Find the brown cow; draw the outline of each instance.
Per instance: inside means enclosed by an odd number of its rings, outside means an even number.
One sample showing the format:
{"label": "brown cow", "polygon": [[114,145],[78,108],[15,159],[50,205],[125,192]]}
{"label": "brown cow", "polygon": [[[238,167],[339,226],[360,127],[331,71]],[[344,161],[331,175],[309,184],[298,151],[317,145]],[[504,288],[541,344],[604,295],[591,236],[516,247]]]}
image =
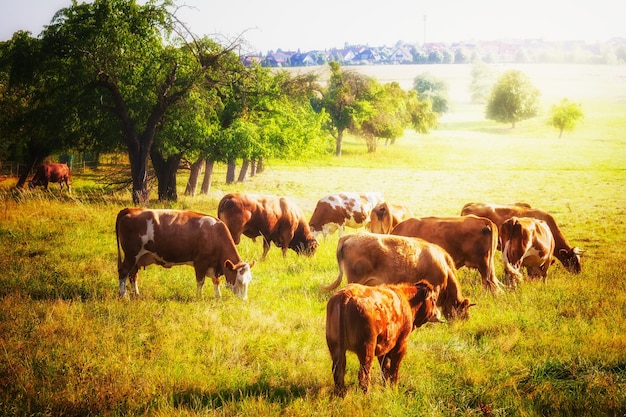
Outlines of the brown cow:
{"label": "brown cow", "polygon": [[507,219],[514,216],[519,217],[533,217],[545,221],[549,226],[555,241],[555,248],[554,255],[570,273],[581,273],[581,256],[583,251],[576,247],[571,247],[563,234],[560,230],[553,216],[545,211],[533,208],[529,205],[525,203],[517,203],[510,205],[504,205],[481,203],[467,203],[462,210],[462,215],[471,214],[491,219],[500,229],[503,222]]}
{"label": "brown cow", "polygon": [[262,261],[266,256],[272,242],[281,249],[284,257],[289,248],[297,253],[312,256],[318,247],[318,243],[311,233],[309,227],[300,209],[297,205],[286,198],[268,195],[230,193],[222,198],[218,206],[218,217],[226,224],[232,235],[235,244],[239,244],[242,234],[253,239],[260,235],[263,239],[263,250]]}
{"label": "brown cow", "polygon": [[467,319],[470,305],[469,299],[463,298],[457,279],[453,260],[447,252],[437,245],[418,238],[410,238],[401,236],[376,234],[363,232],[344,236],[339,239],[336,253],[339,270],[337,280],[322,289],[329,291],[339,287],[345,270],[348,283],[358,283],[368,285],[391,284],[406,282],[413,283],[425,279],[432,284],[437,296],[437,303],[446,318],[450,320],[456,318]]}
{"label": "brown cow", "polygon": [[341,237],[344,234],[346,226],[353,228],[367,227],[369,224],[371,211],[378,204],[384,201],[382,194],[373,192],[364,193],[348,192],[332,194],[326,196],[319,200],[309,222],[312,233],[316,236],[321,233],[325,237],[339,229]]}
{"label": "brown cow", "polygon": [[436,306],[433,288],[427,281],[420,281],[414,284],[383,285],[375,287],[371,287],[358,284],[350,284],[333,295],[327,303],[326,326],[326,340],[332,359],[332,368],[336,394],[343,397],[346,392],[344,380],[346,367],[346,351],[351,351],[357,354],[360,364],[358,378],[361,389],[367,393],[370,381],[370,372],[374,357],[378,358],[384,382],[397,383],[399,366],[407,350],[408,337],[413,329],[417,328],[430,321],[439,321],[439,311]]}
{"label": "brown cow", "polygon": [[[192,265],[195,270],[198,297],[202,296],[202,289],[206,276],[211,277],[214,285],[215,296],[221,297],[219,276],[225,275],[227,285],[239,298],[247,299],[248,285],[252,278],[251,269],[254,263],[249,264],[242,261],[226,225],[212,216],[191,211],[169,210],[150,210],[138,208],[125,208],[118,213],[116,224],[116,231],[118,255],[118,269],[120,288],[120,296],[124,296],[126,291],[126,279],[129,278],[134,291],[138,295],[137,277],[138,269],[155,263],[168,268],[175,265]],[[124,253],[124,260],[121,259],[120,245]]]}
{"label": "brown cow", "polygon": [[29,188],[34,188],[37,186],[43,186],[47,191],[49,183],[59,183],[62,191],[64,182],[67,188],[71,193],[70,182],[70,176],[71,178],[70,170],[67,164],[63,163],[63,164],[50,163],[39,166],[35,174],[29,184]]}
{"label": "brown cow", "polygon": [[390,234],[394,227],[404,220],[413,217],[411,210],[405,206],[383,202],[375,206],[372,210],[370,218],[370,231],[373,233]]}
{"label": "brown cow", "polygon": [[498,229],[492,221],[472,215],[453,217],[428,217],[407,219],[396,226],[390,234],[396,235],[420,238],[439,245],[450,254],[454,261],[457,269],[464,266],[477,269],[481,275],[483,287],[494,292],[501,292],[501,284],[495,274],[495,256],[498,240]]}
{"label": "brown cow", "polygon": [[502,255],[506,277],[511,286],[515,287],[517,283],[522,281],[522,267],[526,267],[529,277],[534,278],[541,277],[546,283],[548,267],[554,262],[552,258],[555,244],[552,234],[548,225],[545,221],[529,217],[518,218],[514,216],[504,221],[501,228],[502,246]]}

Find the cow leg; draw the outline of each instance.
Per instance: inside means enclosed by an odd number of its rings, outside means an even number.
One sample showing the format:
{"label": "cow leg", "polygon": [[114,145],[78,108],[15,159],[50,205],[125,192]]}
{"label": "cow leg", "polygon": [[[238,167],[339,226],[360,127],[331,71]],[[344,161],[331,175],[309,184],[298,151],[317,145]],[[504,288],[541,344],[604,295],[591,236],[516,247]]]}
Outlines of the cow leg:
{"label": "cow leg", "polygon": [[503,292],[502,288],[502,284],[497,278],[493,269],[487,266],[483,265],[478,267],[478,270],[481,276],[483,288],[486,290],[490,290],[493,294]]}
{"label": "cow leg", "polygon": [[126,282],[129,278],[133,291],[138,295],[139,294],[137,285],[138,267],[135,265],[128,266],[125,262],[121,264],[118,270],[119,286],[119,296],[121,297],[125,296],[126,292]]}
{"label": "cow leg", "polygon": [[375,346],[375,339],[372,343],[368,343],[365,347],[364,351],[359,353],[358,354],[360,365],[358,376],[359,385],[365,394],[369,387],[371,377],[370,376],[370,372],[374,356]]}
{"label": "cow leg", "polygon": [[[405,348],[395,348],[389,352],[384,359],[385,363],[384,362],[385,367],[381,362],[381,369],[383,376],[384,381],[389,383],[393,385],[397,383],[400,364],[406,352]],[[380,357],[379,360],[380,363]]]}
{"label": "cow leg", "polygon": [[389,378],[390,374],[390,370],[391,364],[390,357],[386,354],[381,356],[377,358],[380,365],[382,376],[385,383],[386,383]]}
{"label": "cow leg", "polygon": [[345,350],[341,351],[338,347],[331,350],[332,354],[332,366],[333,376],[335,387],[334,391],[337,396],[344,397],[346,393],[345,382],[346,360],[346,354]]}
{"label": "cow leg", "polygon": [[218,277],[212,279],[214,289],[214,293],[216,298],[221,298],[220,282],[220,278]]}
{"label": "cow leg", "polygon": [[[270,246],[271,242],[269,241],[264,237],[263,240],[263,253],[261,259],[261,261],[265,260],[267,254],[270,248]],[[283,253],[284,255],[284,252]]]}

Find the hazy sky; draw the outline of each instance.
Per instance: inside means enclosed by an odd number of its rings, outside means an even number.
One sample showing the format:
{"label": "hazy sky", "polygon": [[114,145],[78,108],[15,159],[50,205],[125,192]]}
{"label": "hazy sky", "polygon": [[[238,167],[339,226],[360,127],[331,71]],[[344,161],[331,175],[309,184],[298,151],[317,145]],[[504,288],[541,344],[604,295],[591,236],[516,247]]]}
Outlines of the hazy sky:
{"label": "hazy sky", "polygon": [[[626,2],[622,0],[364,0],[357,2],[350,0],[315,0],[304,2],[289,0],[175,0],[181,7],[177,14],[197,35],[220,35],[230,41],[240,35],[248,42],[251,50],[262,51],[281,49],[286,50],[308,50],[341,47],[345,44],[392,45],[399,40],[412,43],[465,41],[510,38],[541,38],[549,40],[569,40],[604,41],[613,37],[626,37]],[[0,41],[9,39],[16,30],[28,30],[36,37],[50,21],[56,11],[71,4],[71,0],[0,0]]]}

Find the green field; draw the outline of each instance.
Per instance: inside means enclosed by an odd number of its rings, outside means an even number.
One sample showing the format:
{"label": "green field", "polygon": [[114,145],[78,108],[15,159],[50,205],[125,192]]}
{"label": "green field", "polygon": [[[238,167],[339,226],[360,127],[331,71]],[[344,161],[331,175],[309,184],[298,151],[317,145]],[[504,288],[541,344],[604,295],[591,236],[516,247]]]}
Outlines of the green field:
{"label": "green field", "polygon": [[[626,282],[623,265],[626,256],[626,67],[525,66],[544,94],[542,104],[546,109],[564,96],[582,103],[585,119],[575,131],[557,139],[558,131],[545,125],[545,114],[511,128],[482,119],[482,107],[468,103],[469,66],[405,67],[406,75],[397,67],[380,67],[380,80],[406,82],[422,71],[437,72],[450,80],[453,112],[441,119],[440,128],[428,135],[408,134],[391,147],[380,146],[376,154],[367,154],[364,143],[349,137],[342,158],[330,156],[307,162],[268,161],[266,172],[243,183],[225,185],[223,166],[218,168],[210,196],[184,197],[167,207],[187,208],[214,214],[220,197],[231,190],[292,196],[309,218],[319,197],[335,191],[381,191],[388,201],[408,205],[416,216],[459,214],[462,206],[469,201],[508,202],[524,201],[553,213],[570,243],[584,250],[582,274],[571,275],[557,262],[549,270],[547,283],[524,281],[519,288],[496,297],[483,291],[478,273],[462,268],[457,272],[464,295],[476,304],[468,321],[426,325],[411,334],[408,352],[401,367],[397,388],[384,387],[375,369],[369,394],[363,395],[357,385],[358,360],[348,353],[347,396],[343,399],[334,397],[331,363],[325,340],[325,305],[330,296],[319,287],[336,279],[336,234],[323,241],[314,258],[303,258],[290,251],[285,259],[274,246],[265,261],[255,264],[247,302],[241,301],[224,288],[222,300],[214,300],[211,285],[205,285],[204,300],[196,300],[193,270],[189,267],[162,268],[153,266],[139,272],[140,298],[118,299],[114,223],[117,212],[131,203],[130,194],[101,192],[98,185],[113,167],[74,173],[72,196],[60,195],[56,186],[51,193],[12,191],[15,179],[0,181],[0,243],[6,252],[0,259],[0,415],[36,415],[279,416],[453,416],[626,415]],[[260,258],[261,242],[243,238],[238,250],[247,261]],[[496,264],[498,277],[503,277],[499,253]],[[186,179],[181,173],[180,194]]]}

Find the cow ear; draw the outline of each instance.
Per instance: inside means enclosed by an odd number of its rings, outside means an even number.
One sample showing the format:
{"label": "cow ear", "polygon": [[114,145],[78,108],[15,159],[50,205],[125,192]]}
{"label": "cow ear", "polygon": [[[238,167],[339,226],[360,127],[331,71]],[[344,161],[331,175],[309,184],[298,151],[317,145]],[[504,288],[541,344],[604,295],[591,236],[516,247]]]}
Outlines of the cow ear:
{"label": "cow ear", "polygon": [[256,263],[256,262],[254,259],[253,261],[249,262],[249,267],[252,268]]}
{"label": "cow ear", "polygon": [[235,270],[235,266],[234,264],[231,260],[227,259],[224,263],[224,267],[227,268],[232,271]]}

